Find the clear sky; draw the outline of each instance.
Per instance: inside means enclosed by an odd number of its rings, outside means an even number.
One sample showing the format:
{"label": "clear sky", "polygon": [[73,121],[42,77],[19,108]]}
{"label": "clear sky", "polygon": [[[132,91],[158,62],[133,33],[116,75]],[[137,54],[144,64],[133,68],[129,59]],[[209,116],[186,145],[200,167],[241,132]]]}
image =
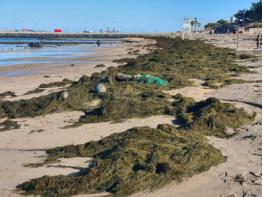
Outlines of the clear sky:
{"label": "clear sky", "polygon": [[70,32],[75,32],[85,30],[83,29],[98,31],[100,28],[104,30],[108,27],[116,27],[123,32],[171,32],[181,30],[184,17],[192,18],[197,17],[200,22],[204,25],[209,22],[212,22],[222,18],[227,20],[240,9],[246,9],[250,8],[251,3],[257,0],[0,0],[0,29],[13,29],[30,28],[38,30],[44,30],[51,31],[55,28],[62,28],[63,31]]}

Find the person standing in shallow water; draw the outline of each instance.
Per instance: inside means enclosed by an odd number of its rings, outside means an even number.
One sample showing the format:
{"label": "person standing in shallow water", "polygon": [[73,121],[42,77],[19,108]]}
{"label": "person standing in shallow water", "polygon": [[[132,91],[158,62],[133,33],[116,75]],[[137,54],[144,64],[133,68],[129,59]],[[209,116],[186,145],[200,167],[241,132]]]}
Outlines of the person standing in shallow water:
{"label": "person standing in shallow water", "polygon": [[97,46],[100,47],[101,43],[99,39],[97,42]]}

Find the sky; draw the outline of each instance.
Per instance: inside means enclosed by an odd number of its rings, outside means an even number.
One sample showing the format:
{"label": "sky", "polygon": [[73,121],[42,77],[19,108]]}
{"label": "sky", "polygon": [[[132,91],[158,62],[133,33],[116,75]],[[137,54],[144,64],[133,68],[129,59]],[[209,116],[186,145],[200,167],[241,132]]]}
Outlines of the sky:
{"label": "sky", "polygon": [[183,19],[187,17],[192,18],[196,17],[204,25],[209,22],[213,22],[222,18],[227,20],[240,9],[248,9],[255,0],[0,0],[0,29],[9,30],[26,28],[29,29],[51,31],[55,28],[60,28],[65,32],[77,32],[87,30],[99,31],[100,29],[105,30],[109,27],[111,28],[115,27],[122,32],[171,32],[180,31],[182,28]]}

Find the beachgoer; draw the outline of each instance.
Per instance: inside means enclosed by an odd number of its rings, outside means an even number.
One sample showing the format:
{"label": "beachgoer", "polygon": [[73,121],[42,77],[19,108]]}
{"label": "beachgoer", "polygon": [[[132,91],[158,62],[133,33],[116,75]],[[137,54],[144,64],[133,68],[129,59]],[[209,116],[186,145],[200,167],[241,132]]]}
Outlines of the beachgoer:
{"label": "beachgoer", "polygon": [[97,46],[100,47],[101,43],[99,39],[97,42]]}
{"label": "beachgoer", "polygon": [[258,34],[256,39],[256,43],[257,49],[259,49],[260,43],[260,35]]}
{"label": "beachgoer", "polygon": [[210,30],[210,37],[212,34],[212,30]]}
{"label": "beachgoer", "polygon": [[260,34],[259,46],[261,50],[262,48],[262,34]]}

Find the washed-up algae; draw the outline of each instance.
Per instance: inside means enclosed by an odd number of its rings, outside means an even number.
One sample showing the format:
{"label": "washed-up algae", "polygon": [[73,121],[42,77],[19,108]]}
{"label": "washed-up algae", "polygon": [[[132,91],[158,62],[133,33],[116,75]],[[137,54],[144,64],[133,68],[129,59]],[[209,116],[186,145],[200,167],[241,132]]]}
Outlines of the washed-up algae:
{"label": "washed-up algae", "polygon": [[107,67],[103,64],[99,64],[94,67],[96,68],[100,68]]}
{"label": "washed-up algae", "polygon": [[40,93],[45,91],[45,89],[37,88],[36,89],[27,91],[24,95],[28,95],[33,94]]}
{"label": "washed-up algae", "polygon": [[80,122],[85,123],[95,122],[110,121],[116,121],[130,118],[135,117],[144,117],[154,115],[158,115],[165,114],[167,108],[172,105],[167,99],[171,97],[167,94],[163,93],[158,87],[149,88],[147,84],[138,84],[134,82],[126,82],[124,83],[120,83],[116,86],[113,85],[109,87],[107,92],[99,96],[102,102],[100,106],[92,110],[87,112],[80,118]]}
{"label": "washed-up algae", "polygon": [[18,123],[15,121],[8,119],[0,123],[0,132],[11,130],[20,128],[20,124],[19,126]]}
{"label": "washed-up algae", "polygon": [[46,196],[68,196],[87,193],[109,192],[109,195],[116,196],[126,196],[140,191],[157,189],[171,182],[180,182],[185,178],[207,170],[211,167],[225,161],[220,151],[208,144],[202,136],[193,134],[185,131],[178,131],[175,127],[168,125],[158,125],[157,129],[147,127],[133,128],[121,133],[113,134],[98,141],[92,141],[85,144],[77,145],[71,145],[46,150],[50,160],[55,160],[59,158],[84,157],[93,157],[94,159],[87,168],[74,175],[62,176],[44,176],[40,178],[34,179],[17,186],[18,189],[23,191],[27,194]]}
{"label": "washed-up algae", "polygon": [[175,101],[173,104],[176,108],[176,116],[180,122],[181,128],[186,129],[192,132],[198,133],[202,135],[212,135],[218,137],[229,137],[233,134],[229,134],[227,131],[228,128],[232,128],[235,129],[240,127],[245,124],[247,124],[253,121],[256,114],[248,114],[243,108],[237,109],[233,104],[220,102],[217,98],[209,98],[203,101],[198,102],[194,102],[192,98],[183,97],[179,94],[175,96]]}
{"label": "washed-up algae", "polygon": [[[223,82],[231,76],[227,73],[237,73],[248,72],[247,68],[235,64],[234,61],[238,57],[233,50],[220,48],[207,44],[202,41],[182,40],[179,38],[153,38],[157,40],[156,49],[148,54],[140,55],[134,59],[125,59],[124,65],[115,68],[111,67],[104,71],[99,73],[93,73],[90,77],[86,76],[81,77],[79,81],[73,82],[69,80],[64,80],[60,82],[42,85],[40,88],[52,87],[62,84],[72,84],[66,88],[68,94],[68,98],[63,97],[63,91],[54,93],[48,95],[26,100],[14,101],[0,101],[0,117],[7,117],[11,118],[24,117],[31,117],[69,110],[82,110],[85,114],[79,122],[95,122],[109,120],[117,120],[135,117],[142,117],[159,114],[166,114],[167,110],[171,108],[170,104],[167,100],[167,96],[160,92],[164,89],[179,88],[192,85],[194,83],[188,79],[196,78],[205,80],[210,87],[215,83]],[[168,81],[167,87],[158,87],[153,84],[145,84],[127,81],[121,82],[114,78],[119,73],[130,74],[134,75],[141,74],[149,74]],[[97,94],[95,88],[98,83],[104,84],[108,91],[104,94]],[[90,107],[89,103],[95,99],[101,99],[100,106],[95,109]],[[121,108],[118,113],[118,105]],[[146,94],[153,96],[145,97]]]}
{"label": "washed-up algae", "polygon": [[40,83],[39,88],[47,88],[58,87],[68,85],[73,83],[73,81],[66,78],[61,81],[59,82],[53,82],[46,84],[41,84]]}
{"label": "washed-up algae", "polygon": [[17,96],[14,92],[10,91],[8,91],[0,93],[0,98],[3,98],[8,96],[12,97],[16,97]]}
{"label": "washed-up algae", "polygon": [[[22,101],[1,103],[0,113],[2,116],[17,117],[33,116],[68,110],[80,110],[86,113],[80,119],[79,123],[84,123],[120,120],[135,117],[142,117],[161,114],[166,114],[175,116],[181,126],[177,129],[168,125],[159,125],[157,129],[145,127],[130,129],[122,133],[113,134],[98,141],[94,141],[80,145],[71,145],[47,150],[48,158],[41,165],[54,162],[59,158],[84,157],[93,157],[94,159],[87,168],[74,175],[62,176],[46,176],[23,183],[16,187],[28,194],[47,196],[69,196],[77,194],[101,192],[105,191],[115,196],[126,196],[136,192],[156,189],[174,181],[179,183],[184,178],[207,170],[211,167],[225,161],[220,151],[205,142],[204,135],[214,135],[220,137],[229,137],[226,131],[228,127],[236,128],[253,120],[253,115],[249,115],[242,109],[237,109],[233,105],[222,103],[216,99],[210,98],[204,101],[197,102],[190,98],[175,95],[173,103],[168,101],[171,97],[161,91],[173,88],[179,88],[192,85],[191,79],[202,79],[212,86],[218,83],[222,83],[230,78],[232,73],[250,72],[247,68],[238,65],[233,62],[238,56],[230,49],[217,48],[198,40],[194,41],[166,38],[155,38],[157,42],[155,50],[148,54],[140,55],[134,59],[116,60],[125,64],[116,68],[111,67],[103,72],[81,77],[79,81],[74,82],[67,88],[68,98],[63,97],[63,91],[40,97]],[[119,73],[135,75],[140,74],[149,74],[168,81],[168,85],[164,87],[128,81],[119,81],[114,77]],[[99,94],[95,88],[97,84],[103,84],[107,91]],[[100,99],[100,105],[92,108],[87,105],[95,99]]]}

